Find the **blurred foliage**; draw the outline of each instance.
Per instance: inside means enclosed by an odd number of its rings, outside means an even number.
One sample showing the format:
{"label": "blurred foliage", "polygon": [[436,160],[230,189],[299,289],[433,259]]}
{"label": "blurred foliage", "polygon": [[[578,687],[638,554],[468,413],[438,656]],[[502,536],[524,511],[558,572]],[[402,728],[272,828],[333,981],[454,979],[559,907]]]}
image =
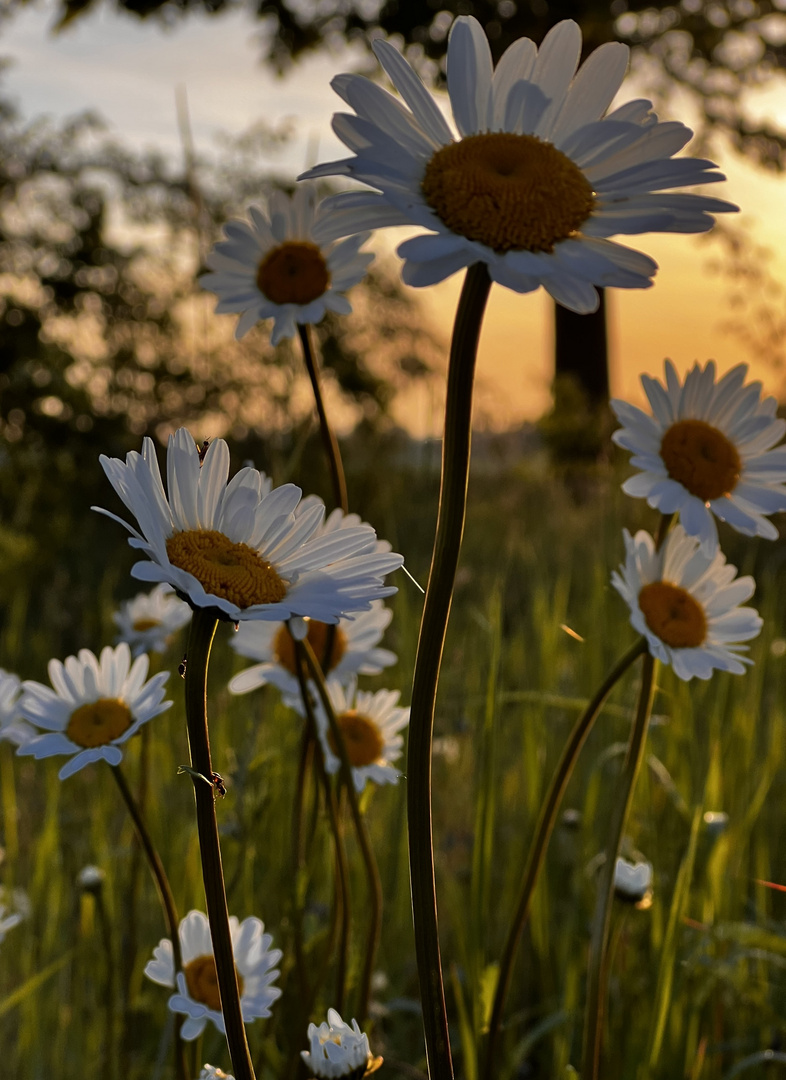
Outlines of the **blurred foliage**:
{"label": "blurred foliage", "polygon": [[[297,0],[250,0],[246,5],[265,25],[266,60],[282,72],[305,53],[346,41],[367,44],[380,34],[399,37],[411,62],[431,81],[443,78],[447,31],[455,15],[475,15],[483,26],[497,58],[516,37],[529,36],[538,42],[559,19],[573,18],[582,26],[585,54],[608,40],[622,40],[634,49],[634,67],[642,72],[656,94],[667,94],[675,83],[693,94],[706,128],[724,131],[738,149],[762,165],[781,168],[786,137],[780,127],[765,118],[753,119],[746,115],[740,95],[743,88],[763,85],[775,72],[786,67],[786,18],[781,0],[613,0],[433,0],[321,0],[318,4]],[[142,18],[154,16],[168,24],[187,14],[216,14],[238,7],[238,0],[113,0],[118,9]],[[55,0],[57,28],[99,7],[99,0]],[[23,5],[27,0],[6,0],[7,12]]]}

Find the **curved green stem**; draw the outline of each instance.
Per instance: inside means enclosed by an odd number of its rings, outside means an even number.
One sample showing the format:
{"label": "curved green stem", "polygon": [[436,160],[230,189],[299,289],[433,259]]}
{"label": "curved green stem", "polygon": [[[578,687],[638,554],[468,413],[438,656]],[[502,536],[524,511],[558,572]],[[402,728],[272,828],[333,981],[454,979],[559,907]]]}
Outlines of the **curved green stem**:
{"label": "curved green stem", "polygon": [[563,797],[581,750],[608,695],[626,671],[646,650],[646,639],[640,638],[621,658],[602,683],[571,731],[540,811],[540,815],[521,881],[517,906],[500,960],[500,967],[489,1026],[484,1073],[486,1080],[493,1080],[497,1045],[501,1024],[517,951],[528,918],[535,889]]}
{"label": "curved green stem", "polygon": [[348,499],[344,471],[339,446],[328,420],[321,391],[311,325],[298,324],[298,331],[303,351],[304,359],[314,395],[319,420],[321,436],[328,462],[336,505],[346,513],[348,512]]}
{"label": "curved green stem", "polygon": [[[174,967],[176,973],[183,970],[179,933],[179,920],[173,894],[162,862],[148,830],[143,813],[135,798],[120,766],[109,766],[132,821],[137,838],[146,859],[158,893],[165,920],[167,935],[172,945]],[[177,1015],[175,1023],[175,1060],[178,1080],[190,1080],[190,1071],[187,1066],[185,1054],[185,1046],[180,1036],[180,1032],[185,1018]]]}
{"label": "curved green stem", "polygon": [[600,873],[596,911],[593,922],[589,960],[582,1076],[585,1080],[598,1080],[608,979],[608,950],[614,889],[614,873],[621,841],[631,804],[636,781],[644,758],[647,732],[651,713],[656,665],[655,659],[647,652],[644,657],[638,704],[626,757],[617,789],[617,795],[605,851],[605,860]]}
{"label": "curved green stem", "polygon": [[212,785],[199,777],[210,779],[212,774],[207,715],[207,671],[210,652],[217,625],[217,618],[210,609],[194,610],[189,637],[185,681],[185,699],[189,746],[194,780],[197,820],[207,910],[228,1047],[236,1080],[255,1080],[240,1005],[240,997],[232,946]]}
{"label": "curved green stem", "polygon": [[308,666],[309,672],[317,687],[321,702],[327,716],[332,736],[341,762],[340,777],[349,802],[352,819],[366,874],[369,893],[370,911],[369,927],[360,986],[358,1007],[355,1017],[361,1027],[364,1023],[368,1010],[373,972],[381,933],[382,905],[382,888],[378,870],[365,821],[360,810],[344,739],[338,724],[322,670],[309,643],[305,640],[299,643]]}
{"label": "curved green stem", "polygon": [[452,1080],[453,1074],[438,932],[437,904],[434,871],[431,802],[431,751],[438,680],[464,526],[470,455],[473,380],[480,330],[491,283],[485,264],[475,264],[467,270],[454,326],[448,372],[440,497],[435,541],[418,642],[411,703],[407,765],[408,825],[412,909],[428,1068],[431,1080]]}

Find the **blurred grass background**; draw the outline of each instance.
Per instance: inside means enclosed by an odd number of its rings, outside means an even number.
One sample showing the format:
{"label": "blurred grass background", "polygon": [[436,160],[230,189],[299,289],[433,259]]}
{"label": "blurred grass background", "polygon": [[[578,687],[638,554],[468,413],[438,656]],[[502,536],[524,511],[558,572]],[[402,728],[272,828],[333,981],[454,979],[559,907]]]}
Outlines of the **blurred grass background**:
{"label": "blurred grass background", "polygon": [[[609,573],[622,559],[621,528],[655,527],[653,512],[619,493],[620,469],[607,465],[557,472],[539,452],[497,462],[486,446],[473,467],[468,521],[439,697],[434,764],[434,810],[442,942],[458,1076],[474,1080],[493,979],[540,801],[577,711],[633,639],[623,602],[609,586]],[[624,850],[654,863],[654,897],[649,911],[616,904],[604,1075],[615,1080],[712,1080],[779,1075],[786,1032],[786,895],[756,881],[784,882],[784,684],[783,545],[751,542],[724,531],[721,539],[730,561],[754,575],[766,630],[752,648],[756,666],[742,678],[718,673],[708,684],[683,684],[661,668],[646,769],[638,786]],[[170,1078],[168,991],[144,979],[142,969],[165,930],[151,880],[142,866],[136,898],[130,896],[133,834],[107,766],[92,766],[61,784],[58,760],[16,759],[9,744],[0,744],[0,883],[27,892],[31,914],[0,943],[0,1035],[4,1075],[22,1080]],[[305,892],[307,952],[316,970],[330,913],[331,840],[321,815],[310,838],[307,880],[293,878],[291,825],[301,721],[281,705],[273,688],[235,699],[225,690],[229,676],[245,664],[229,647],[230,626],[219,628],[209,676],[214,765],[227,781],[230,795],[218,805],[231,914],[261,917],[284,954],[274,1015],[247,1027],[260,1078],[280,1076],[287,1057],[305,1045],[305,1023],[320,1020],[335,998],[332,970],[312,1017],[302,1017],[293,963],[293,906],[298,889]],[[637,689],[635,671],[615,690],[588,742],[565,799],[566,815],[555,834],[517,967],[507,1015],[500,1080],[565,1077],[580,1058],[584,982],[594,883]],[[53,535],[49,578],[17,575],[11,584],[0,643],[3,667],[45,682],[47,659],[112,641],[112,606],[137,590],[127,573],[134,559],[119,528],[74,504],[70,525]],[[373,1006],[372,1050],[387,1057],[386,1074],[414,1077],[424,1067],[413,950],[406,852],[405,782],[369,792],[364,800],[383,882],[385,906]],[[437,495],[436,449],[359,435],[345,444],[351,505],[405,556],[409,570],[425,584]],[[175,708],[150,722],[150,764],[141,769],[141,738],[132,740],[122,767],[133,784],[147,782],[150,827],[170,876],[181,915],[203,903],[191,785],[175,768],[188,760],[178,665],[184,640],[166,658]],[[398,666],[362,685],[399,687],[407,704],[422,596],[401,574],[393,622],[384,643],[399,654]],[[364,877],[350,829],[353,929],[347,1019],[353,1012],[366,926]],[[318,450],[301,455],[266,453],[257,463],[275,476],[322,489]],[[97,903],[76,887],[77,873],[90,862],[106,872],[104,899],[110,930],[111,970]],[[210,1028],[197,1059],[229,1068],[222,1039]],[[113,1027],[119,1054],[105,1062],[109,976],[115,987]],[[96,464],[95,484],[101,504],[119,509]],[[726,828],[704,822],[706,810],[728,813]]]}

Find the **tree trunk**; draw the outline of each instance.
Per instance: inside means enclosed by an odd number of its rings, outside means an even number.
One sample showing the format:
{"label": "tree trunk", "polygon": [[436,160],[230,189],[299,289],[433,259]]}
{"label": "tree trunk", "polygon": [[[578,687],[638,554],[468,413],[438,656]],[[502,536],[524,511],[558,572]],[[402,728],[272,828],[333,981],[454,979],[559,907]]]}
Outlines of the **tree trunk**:
{"label": "tree trunk", "polygon": [[555,381],[561,381],[563,376],[569,376],[572,382],[583,390],[590,406],[602,405],[608,402],[610,396],[605,301],[605,290],[599,289],[600,303],[597,312],[587,315],[579,315],[565,308],[559,304],[555,304]]}

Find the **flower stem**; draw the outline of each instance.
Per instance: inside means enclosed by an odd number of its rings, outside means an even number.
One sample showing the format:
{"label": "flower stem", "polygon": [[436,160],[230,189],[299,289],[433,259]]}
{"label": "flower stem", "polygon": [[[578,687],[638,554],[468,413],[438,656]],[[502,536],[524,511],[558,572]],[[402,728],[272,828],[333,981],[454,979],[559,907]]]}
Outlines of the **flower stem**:
{"label": "flower stem", "polygon": [[515,957],[528,918],[535,889],[564,794],[581,750],[608,695],[626,671],[646,650],[646,639],[640,638],[621,658],[608,675],[577,721],[568,739],[540,811],[540,815],[521,881],[518,903],[500,960],[500,967],[489,1026],[484,1073],[486,1080],[495,1078],[495,1056],[504,1009],[512,975]]}
{"label": "flower stem", "polygon": [[456,314],[448,371],[440,498],[435,542],[418,643],[411,702],[407,766],[408,821],[411,891],[416,953],[422,1003],[428,1069],[431,1080],[452,1080],[453,1074],[439,942],[436,891],[434,872],[431,803],[431,751],[438,679],[464,525],[470,457],[473,378],[481,326],[491,283],[485,264],[476,264],[468,268]]}
{"label": "flower stem", "polygon": [[307,639],[299,643],[329,722],[330,730],[341,762],[339,774],[348,799],[358,844],[360,848],[367,879],[371,912],[359,996],[359,1002],[355,1016],[360,1026],[364,1023],[367,1013],[375,961],[380,939],[382,912],[382,889],[378,869],[365,822],[360,810],[344,739],[338,724],[322,670]]}
{"label": "flower stem", "polygon": [[[212,785],[194,776],[197,821],[207,910],[227,1041],[236,1080],[255,1080],[241,1011],[239,990],[232,946]],[[207,715],[207,671],[210,652],[218,621],[210,609],[196,609],[192,617],[188,645],[185,681],[185,699],[191,770],[209,779],[212,774]]]}
{"label": "flower stem", "polygon": [[636,781],[643,760],[654,691],[655,660],[647,651],[643,660],[641,684],[636,714],[621,777],[617,786],[617,796],[613,812],[598,889],[598,897],[591,935],[587,990],[582,1077],[586,1080],[598,1080],[609,969],[608,954],[614,886],[614,873],[621,841],[631,804]]}
{"label": "flower stem", "polygon": [[[118,765],[109,767],[132,820],[138,841],[145,856],[158,893],[164,915],[167,933],[172,945],[175,973],[180,972],[183,968],[179,934],[179,921],[173,894],[162,862],[148,830],[142,812],[133,795],[122,768]],[[183,1018],[177,1017],[176,1022],[175,1055],[177,1073],[179,1080],[189,1080],[190,1076],[185,1057],[185,1048],[180,1036]]]}
{"label": "flower stem", "polygon": [[341,455],[337,440],[328,421],[321,390],[311,325],[298,324],[298,331],[303,351],[304,359],[314,395],[319,420],[321,436],[328,461],[335,502],[344,512],[348,513],[348,501],[346,485]]}

